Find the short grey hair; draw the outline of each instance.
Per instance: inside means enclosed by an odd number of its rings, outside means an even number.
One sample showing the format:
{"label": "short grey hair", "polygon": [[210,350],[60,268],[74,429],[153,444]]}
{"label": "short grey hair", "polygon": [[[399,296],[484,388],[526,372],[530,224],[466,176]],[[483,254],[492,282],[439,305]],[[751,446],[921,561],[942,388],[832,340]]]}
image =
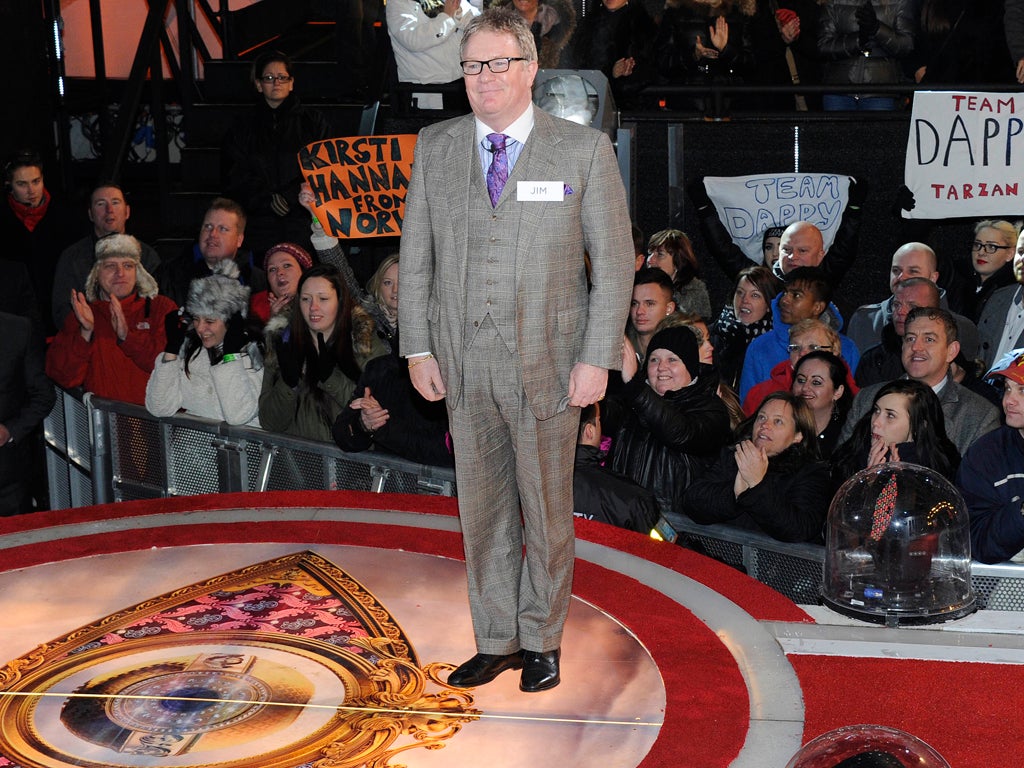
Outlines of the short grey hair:
{"label": "short grey hair", "polygon": [[507,34],[514,38],[520,51],[520,56],[530,61],[536,61],[538,57],[535,39],[529,27],[523,18],[516,10],[505,7],[491,7],[471,20],[464,29],[460,45],[460,58],[464,58],[466,46],[472,37],[478,32],[487,31],[499,34]]}

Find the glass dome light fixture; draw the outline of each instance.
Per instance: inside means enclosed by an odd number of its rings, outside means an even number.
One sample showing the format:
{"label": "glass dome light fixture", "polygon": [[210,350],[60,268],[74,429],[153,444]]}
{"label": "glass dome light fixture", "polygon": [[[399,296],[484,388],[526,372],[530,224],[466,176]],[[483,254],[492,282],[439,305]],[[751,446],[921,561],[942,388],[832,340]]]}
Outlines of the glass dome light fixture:
{"label": "glass dome light fixture", "polygon": [[937,623],[966,616],[977,608],[971,580],[969,522],[966,506],[957,489],[938,472],[910,463],[890,462],[862,470],[845,482],[834,497],[828,513],[822,599],[826,606],[847,616],[890,626]]}

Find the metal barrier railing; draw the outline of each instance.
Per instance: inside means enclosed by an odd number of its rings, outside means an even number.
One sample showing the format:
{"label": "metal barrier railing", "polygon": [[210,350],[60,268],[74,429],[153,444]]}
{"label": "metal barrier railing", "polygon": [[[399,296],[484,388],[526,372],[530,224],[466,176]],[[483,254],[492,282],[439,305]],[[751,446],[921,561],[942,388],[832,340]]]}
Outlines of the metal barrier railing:
{"label": "metal barrier railing", "polygon": [[44,423],[51,503],[54,508],[82,506],[127,500],[244,491],[335,489],[456,495],[455,475],[453,469],[423,465],[376,452],[346,453],[333,445],[185,415],[157,419],[140,406],[58,390],[57,402]]}
{"label": "metal barrier railing", "polygon": [[[51,505],[54,509],[129,500],[221,492],[324,489],[456,495],[455,475],[452,469],[418,464],[376,452],[346,453],[332,445],[188,416],[154,418],[143,407],[59,390],[57,400],[44,424]],[[781,542],[759,533],[723,525],[701,526],[676,514],[671,525],[709,556],[743,571],[802,605],[819,603],[825,553],[824,546]],[[973,562],[972,581],[980,609],[1024,612],[1024,568],[1011,564],[989,565]]]}
{"label": "metal barrier railing", "polygon": [[[802,605],[819,604],[826,548],[821,545],[785,543],[753,531],[722,525],[702,525],[674,516],[672,524],[680,534],[685,534],[693,545],[715,559],[737,568]],[[979,609],[1003,611],[1024,611],[1024,567],[1013,564],[983,564],[975,561],[971,563],[971,578]]]}

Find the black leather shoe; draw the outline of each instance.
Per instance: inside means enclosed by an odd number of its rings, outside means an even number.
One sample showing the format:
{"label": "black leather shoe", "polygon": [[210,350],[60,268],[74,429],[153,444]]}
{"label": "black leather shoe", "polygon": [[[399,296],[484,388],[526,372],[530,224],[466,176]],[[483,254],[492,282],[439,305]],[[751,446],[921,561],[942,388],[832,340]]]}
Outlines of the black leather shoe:
{"label": "black leather shoe", "polygon": [[519,669],[523,664],[521,650],[511,654],[499,655],[478,653],[451,672],[447,680],[448,686],[463,688],[475,687],[493,681],[501,672],[511,669]]}
{"label": "black leather shoe", "polygon": [[547,652],[522,651],[522,658],[523,669],[521,674],[520,689],[525,692],[537,692],[546,690],[557,686],[560,681],[559,667],[560,649]]}

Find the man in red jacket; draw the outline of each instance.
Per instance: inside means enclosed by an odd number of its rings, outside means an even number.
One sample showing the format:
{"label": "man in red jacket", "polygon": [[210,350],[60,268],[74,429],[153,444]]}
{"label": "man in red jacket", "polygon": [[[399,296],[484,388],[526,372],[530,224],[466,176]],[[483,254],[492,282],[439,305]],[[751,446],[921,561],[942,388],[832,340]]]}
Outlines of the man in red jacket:
{"label": "man in red jacket", "polygon": [[101,397],[140,404],[144,403],[146,385],[156,358],[166,346],[165,315],[177,309],[174,302],[158,294],[157,283],[141,264],[141,245],[130,235],[115,234],[97,240],[96,261],[87,279],[84,293],[72,289],[70,298],[72,309],[47,353],[46,372],[61,388],[81,387]]}

